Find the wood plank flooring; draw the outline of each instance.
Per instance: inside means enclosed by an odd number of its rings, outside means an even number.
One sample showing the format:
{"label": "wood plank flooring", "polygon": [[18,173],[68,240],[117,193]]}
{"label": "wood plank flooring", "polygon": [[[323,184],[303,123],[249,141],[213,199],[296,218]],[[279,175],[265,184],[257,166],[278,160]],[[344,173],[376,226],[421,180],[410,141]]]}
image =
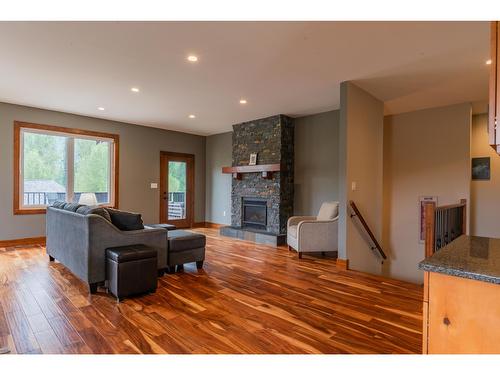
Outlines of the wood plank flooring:
{"label": "wood plank flooring", "polygon": [[205,269],[198,271],[194,265],[186,265],[182,273],[161,277],[156,294],[126,300],[119,304],[102,289],[97,295],[89,295],[87,286],[69,272],[62,264],[49,262],[42,246],[0,248],[0,346],[9,346],[12,353],[421,353],[422,317],[422,286],[351,271],[336,270],[334,259],[305,256],[300,260],[284,247],[277,248],[221,237],[216,229],[196,229],[208,236]]}

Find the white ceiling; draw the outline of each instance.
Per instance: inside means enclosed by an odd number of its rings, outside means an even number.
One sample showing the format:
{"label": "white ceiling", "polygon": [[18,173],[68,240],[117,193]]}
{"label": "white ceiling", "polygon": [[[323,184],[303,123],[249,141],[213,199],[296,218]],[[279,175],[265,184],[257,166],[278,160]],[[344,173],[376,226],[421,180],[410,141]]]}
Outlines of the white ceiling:
{"label": "white ceiling", "polygon": [[[352,80],[385,102],[386,113],[395,113],[467,101],[487,100],[488,83],[489,27],[487,22],[103,22],[0,22],[0,101],[37,107],[204,135],[230,131],[232,124],[280,113],[292,116],[306,115],[339,108],[339,86],[341,81]],[[192,53],[200,57],[197,63],[187,63],[186,56]],[[135,95],[129,89],[135,86],[142,91]],[[240,97],[249,101],[245,106],[239,104]],[[188,114],[195,114],[197,119],[189,119]],[[100,106],[105,107],[105,111],[96,110]]]}

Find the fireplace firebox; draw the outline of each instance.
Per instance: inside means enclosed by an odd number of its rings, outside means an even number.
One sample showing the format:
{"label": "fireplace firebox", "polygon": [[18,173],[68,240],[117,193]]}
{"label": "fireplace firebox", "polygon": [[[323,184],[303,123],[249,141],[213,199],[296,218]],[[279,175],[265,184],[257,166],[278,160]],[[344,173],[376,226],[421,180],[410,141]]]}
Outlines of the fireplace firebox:
{"label": "fireplace firebox", "polygon": [[245,198],[245,196],[242,200],[242,227],[248,227],[263,230],[267,230],[267,200],[263,199],[255,198]]}

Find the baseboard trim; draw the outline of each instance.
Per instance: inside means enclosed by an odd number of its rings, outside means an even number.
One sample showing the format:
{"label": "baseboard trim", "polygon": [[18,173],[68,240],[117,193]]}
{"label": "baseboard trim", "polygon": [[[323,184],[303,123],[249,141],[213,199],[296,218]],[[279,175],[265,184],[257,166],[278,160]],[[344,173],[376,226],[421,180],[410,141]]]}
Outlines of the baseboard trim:
{"label": "baseboard trim", "polygon": [[204,223],[206,224],[206,228],[220,229],[220,228],[225,225],[224,224],[220,224],[209,222]]}
{"label": "baseboard trim", "polygon": [[0,240],[0,247],[10,247],[26,245],[45,245],[46,243],[46,237],[44,236],[42,237],[22,238],[18,239],[8,240]]}
{"label": "baseboard trim", "polygon": [[343,259],[337,258],[336,263],[336,267],[342,270],[348,270],[348,263],[349,263],[348,259]]}
{"label": "baseboard trim", "polygon": [[196,222],[198,223],[193,223],[192,228],[207,228],[218,229],[225,225],[221,224],[220,224],[209,222]]}
{"label": "baseboard trim", "polygon": [[206,222],[194,222],[191,227],[194,228],[205,228],[206,224]]}

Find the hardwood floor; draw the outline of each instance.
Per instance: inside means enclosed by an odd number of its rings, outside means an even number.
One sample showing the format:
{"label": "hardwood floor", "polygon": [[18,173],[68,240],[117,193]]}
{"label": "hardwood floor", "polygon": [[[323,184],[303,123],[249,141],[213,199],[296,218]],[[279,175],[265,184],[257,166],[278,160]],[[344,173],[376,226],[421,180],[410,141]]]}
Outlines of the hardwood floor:
{"label": "hardwood floor", "polygon": [[89,295],[87,287],[59,263],[50,263],[42,246],[0,248],[0,347],[8,345],[13,353],[421,353],[422,317],[422,286],[354,272],[337,270],[333,259],[305,256],[300,260],[284,247],[276,248],[220,237],[216,229],[196,229],[207,235],[207,251],[204,269],[198,271],[194,265],[186,265],[182,273],[161,277],[156,294],[126,300],[119,304],[102,289],[97,295]]}

